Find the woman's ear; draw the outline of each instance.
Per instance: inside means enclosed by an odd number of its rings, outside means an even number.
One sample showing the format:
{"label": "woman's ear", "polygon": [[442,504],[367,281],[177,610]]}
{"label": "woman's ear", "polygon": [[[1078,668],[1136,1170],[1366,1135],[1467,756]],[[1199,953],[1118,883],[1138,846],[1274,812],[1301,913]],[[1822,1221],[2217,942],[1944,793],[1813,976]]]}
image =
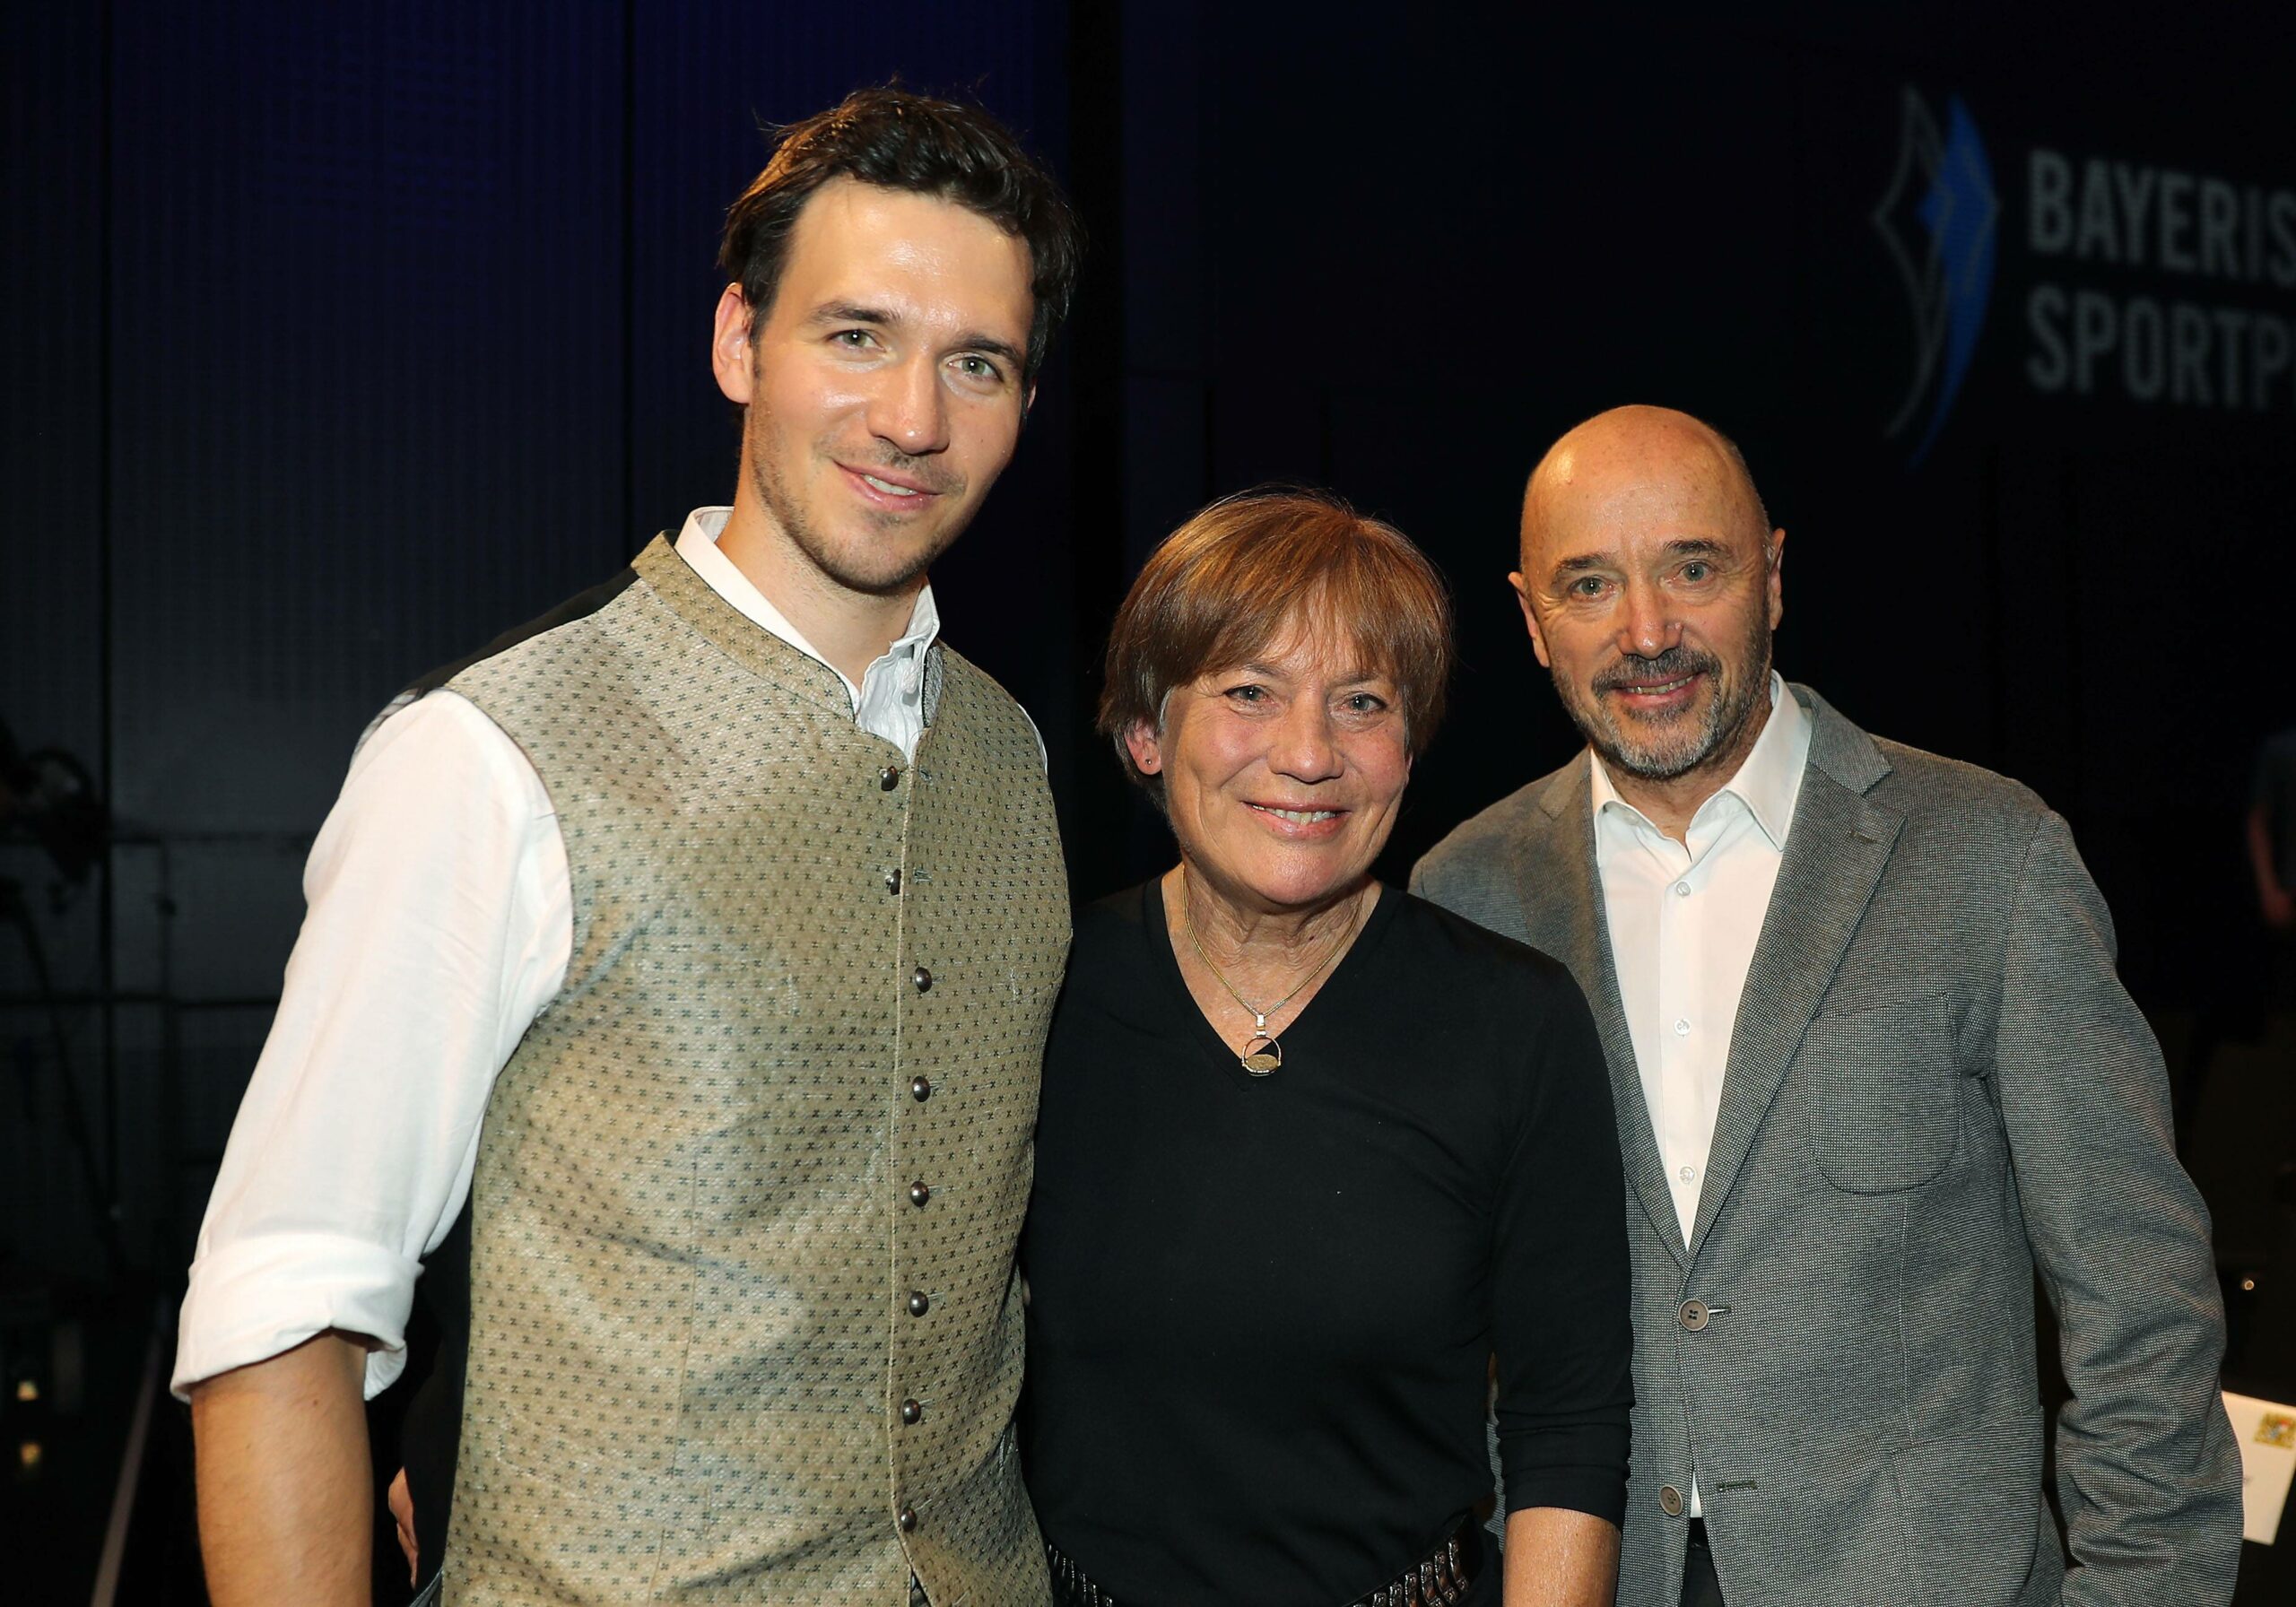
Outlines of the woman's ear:
{"label": "woman's ear", "polygon": [[1144,720],[1136,722],[1125,732],[1124,744],[1136,769],[1144,775],[1159,775],[1162,767],[1161,746],[1155,726]]}

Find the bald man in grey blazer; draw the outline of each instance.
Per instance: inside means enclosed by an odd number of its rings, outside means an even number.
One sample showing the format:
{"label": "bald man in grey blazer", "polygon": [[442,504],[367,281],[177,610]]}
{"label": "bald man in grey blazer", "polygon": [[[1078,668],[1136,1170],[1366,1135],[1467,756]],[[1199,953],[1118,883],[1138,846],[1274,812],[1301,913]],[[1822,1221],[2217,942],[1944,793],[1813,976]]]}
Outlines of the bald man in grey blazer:
{"label": "bald man in grey blazer", "polygon": [[[1633,1462],[1619,1597],[1622,1605],[2205,1607],[2231,1598],[2240,1546],[2240,1464],[2217,1394],[2222,1324],[2204,1206],[2174,1158],[2161,1057],[2115,973],[2111,923],[2061,820],[2024,787],[1986,771],[1874,738],[1770,667],[1784,550],[1734,445],[1694,418],[1658,408],[1605,413],[1562,438],[1530,480],[1516,586],[1534,646],[1590,748],[1461,826],[1417,866],[1415,891],[1566,960],[1594,1005],[1608,1055],[1628,1181],[1637,1336]],[[2037,1272],[2056,1312],[2069,1400],[2056,1425],[2056,1487],[2068,1547],[2046,1506],[2031,1282]]]}

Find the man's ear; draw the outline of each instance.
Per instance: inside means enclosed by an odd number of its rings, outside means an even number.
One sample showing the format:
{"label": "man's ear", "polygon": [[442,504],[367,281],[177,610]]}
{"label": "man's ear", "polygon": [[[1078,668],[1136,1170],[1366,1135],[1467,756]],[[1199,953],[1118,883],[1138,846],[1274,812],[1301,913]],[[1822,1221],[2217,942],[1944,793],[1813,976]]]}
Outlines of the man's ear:
{"label": "man's ear", "polygon": [[1136,721],[1124,734],[1125,746],[1135,766],[1143,775],[1156,775],[1162,769],[1161,745],[1155,727],[1151,722]]}
{"label": "man's ear", "polygon": [[1768,569],[1767,581],[1768,608],[1770,628],[1774,630],[1782,620],[1782,556],[1787,533],[1781,526],[1773,531],[1768,552]]}
{"label": "man's ear", "polygon": [[1543,667],[1552,668],[1552,662],[1527,584],[1522,572],[1509,572],[1508,578],[1510,586],[1514,592],[1536,656]]}
{"label": "man's ear", "polygon": [[752,400],[753,387],[751,311],[739,283],[728,283],[722,295],[714,317],[712,344],[712,368],[722,392],[735,404],[746,406]]}

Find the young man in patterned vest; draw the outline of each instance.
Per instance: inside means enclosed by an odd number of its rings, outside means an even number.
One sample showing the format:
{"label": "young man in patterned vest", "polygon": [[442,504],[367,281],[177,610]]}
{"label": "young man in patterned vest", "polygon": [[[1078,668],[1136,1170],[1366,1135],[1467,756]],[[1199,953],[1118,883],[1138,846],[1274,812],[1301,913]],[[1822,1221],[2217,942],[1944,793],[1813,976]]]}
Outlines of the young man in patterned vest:
{"label": "young man in patterned vest", "polygon": [[217,1603],[365,1600],[372,1505],[361,1400],[396,1377],[418,1271],[449,1335],[439,1369],[409,1418],[409,1480],[425,1591],[458,1603],[615,1600],[1028,1603],[1046,1597],[1042,1553],[1008,1436],[1022,1338],[1011,1253],[1030,1186],[1038,1057],[1068,936],[1065,889],[1037,733],[1003,690],[943,645],[927,573],[1008,463],[1074,279],[1079,234],[1057,190],[1005,131],[975,109],[875,89],[792,128],[728,219],[712,357],[720,387],[745,413],[735,505],[699,510],[612,580],[405,693],[368,734],[310,859],[309,912],[204,1223],[185,1307],[176,1385],[194,1404],[204,1552]]}

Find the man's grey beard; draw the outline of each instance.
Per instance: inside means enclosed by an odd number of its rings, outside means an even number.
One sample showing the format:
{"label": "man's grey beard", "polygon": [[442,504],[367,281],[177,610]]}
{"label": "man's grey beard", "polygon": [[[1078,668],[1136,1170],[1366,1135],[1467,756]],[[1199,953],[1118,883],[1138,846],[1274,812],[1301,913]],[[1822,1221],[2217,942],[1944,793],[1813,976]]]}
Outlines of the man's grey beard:
{"label": "man's grey beard", "polygon": [[1559,695],[1583,735],[1610,767],[1646,781],[1671,781],[1701,766],[1740,728],[1768,690],[1770,656],[1766,631],[1756,643],[1752,672],[1740,683],[1707,701],[1702,710],[1693,709],[1675,717],[1669,725],[1644,740],[1632,740],[1621,731],[1604,692],[1629,683],[1669,681],[1700,673],[1718,685],[1724,666],[1718,658],[1705,650],[1679,646],[1650,658],[1629,656],[1617,666],[1596,678],[1592,689],[1583,692],[1554,677]]}

